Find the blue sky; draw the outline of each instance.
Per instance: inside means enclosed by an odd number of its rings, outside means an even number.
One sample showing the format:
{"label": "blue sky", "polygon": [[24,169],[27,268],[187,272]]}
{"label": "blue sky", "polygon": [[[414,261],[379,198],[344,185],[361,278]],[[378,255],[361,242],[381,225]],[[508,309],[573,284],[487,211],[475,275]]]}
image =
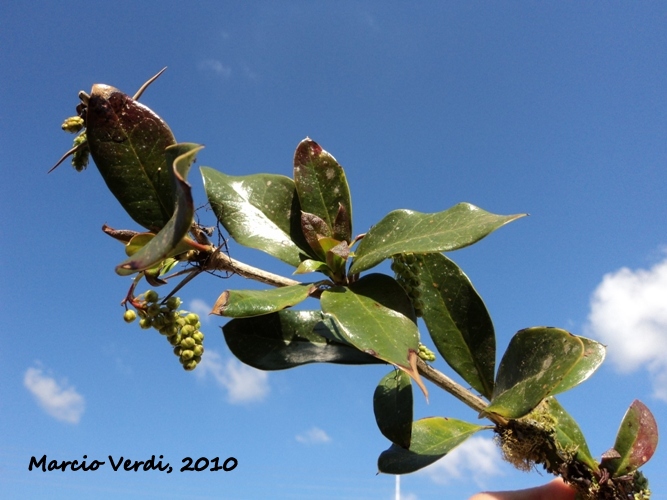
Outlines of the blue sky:
{"label": "blue sky", "polygon": [[[169,69],[141,98],[171,125],[177,140],[206,144],[198,163],[235,175],[264,172],[290,175],[295,145],[309,135],[344,165],[352,191],[356,232],[363,232],[396,207],[435,213],[463,200],[499,214],[531,213],[474,246],[449,254],[471,277],[494,318],[500,353],[518,329],[539,325],[559,326],[608,344],[608,360],[592,379],[559,399],[580,424],[596,457],[611,447],[625,409],[636,397],[649,405],[662,429],[667,428],[667,119],[667,7],[664,3],[522,2],[279,2],[43,2],[38,6],[8,0],[0,8],[0,145],[6,178],[1,187],[0,301],[2,305],[0,486],[12,498],[310,498],[393,499],[395,478],[376,474],[376,456],[389,445],[377,430],[372,412],[372,392],[388,367],[309,366],[270,374],[251,370],[232,359],[220,332],[221,318],[204,320],[206,360],[194,373],[184,373],[159,334],[123,323],[120,302],[130,284],[112,270],[124,257],[122,247],[100,232],[101,225],[136,228],[105,187],[93,164],[81,175],[66,164],[48,176],[46,172],[72,143],[59,124],[74,113],[78,92],[101,82],[131,93],[165,65]],[[523,487],[547,482],[545,475],[516,472],[501,461],[487,434],[480,435],[427,471],[402,478],[402,499],[465,498],[479,490]],[[31,455],[61,460],[163,457],[177,468],[184,457],[236,457],[240,465],[230,473],[113,472],[108,465],[95,472],[27,472]],[[224,289],[254,286],[239,280],[203,276],[180,293],[188,308],[204,314]],[[433,387],[429,406],[417,397],[416,416],[442,415],[475,421],[477,415]],[[645,468],[656,498],[667,498],[666,453],[663,444]],[[231,256],[288,275],[290,268],[232,243]],[[205,202],[196,170],[190,177],[198,202]]]}

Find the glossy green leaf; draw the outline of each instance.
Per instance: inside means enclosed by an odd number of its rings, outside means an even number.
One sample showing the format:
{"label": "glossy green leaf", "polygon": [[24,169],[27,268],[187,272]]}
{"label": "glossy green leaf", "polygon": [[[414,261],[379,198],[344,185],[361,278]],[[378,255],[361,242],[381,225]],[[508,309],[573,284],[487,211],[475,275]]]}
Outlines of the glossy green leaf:
{"label": "glossy green leaf", "polygon": [[503,216],[493,214],[467,203],[461,203],[445,211],[436,213],[424,213],[408,210],[397,210],[390,213],[368,231],[356,250],[355,259],[350,269],[350,274],[355,274],[373,267],[392,255],[403,253],[436,253],[455,250],[475,243],[503,225],[523,216],[526,214]]}
{"label": "glossy green leaf", "polygon": [[579,361],[574,365],[570,371],[562,380],[551,392],[552,396],[566,391],[581,383],[590,377],[599,367],[603,363],[606,353],[606,349],[604,345],[593,340],[579,336],[577,337],[583,342],[584,350],[583,355]]}
{"label": "glossy green leaf", "polygon": [[160,117],[147,107],[111,86],[96,83],[87,102],[86,121],[86,132],[91,155],[107,186],[133,220],[150,231],[159,231],[171,217],[174,211],[175,198],[173,193],[171,164],[165,160],[165,149],[176,142],[170,129]]}
{"label": "glossy green leaf", "polygon": [[348,287],[337,286],[324,291],[321,296],[322,310],[332,316],[340,327],[340,331],[346,340],[360,350],[394,365],[407,372],[417,382],[426,395],[426,390],[414,365],[419,344],[419,334],[411,302],[401,286],[391,277],[381,274],[369,274]]}
{"label": "glossy green leaf", "polygon": [[493,392],[495,365],[495,336],[492,321],[482,300],[468,278],[456,264],[442,254],[433,253],[414,256],[415,261],[413,265],[420,283],[419,288],[423,305],[423,319],[438,351],[453,369],[476,390],[490,399]]}
{"label": "glossy green leaf", "polygon": [[335,239],[351,242],[352,234],[351,219],[352,215],[350,193],[349,188],[343,168],[337,162],[334,157],[324,150],[315,142],[306,137],[297,147],[294,158],[294,179],[302,210],[315,215],[324,220],[330,230],[336,230]]}
{"label": "glossy green leaf", "polygon": [[308,259],[301,262],[293,274],[305,274],[318,271],[326,273],[329,269],[326,263],[316,260]]}
{"label": "glossy green leaf", "polygon": [[279,312],[256,317],[231,320],[222,328],[227,344],[234,355],[244,363],[262,370],[280,370],[310,363],[322,362],[342,364],[375,364],[382,362],[371,356],[342,341],[333,340],[335,333],[325,336],[320,333],[336,328],[331,320],[319,311],[304,311],[284,310]]}
{"label": "glossy green leaf", "polygon": [[584,436],[576,421],[566,411],[554,397],[551,396],[544,400],[544,406],[555,422],[555,437],[562,449],[571,450],[576,450],[575,455],[577,460],[587,465],[591,470],[596,471],[598,468],[598,464],[591,454]]}
{"label": "glossy green leaf", "polygon": [[410,447],[413,416],[413,399],[411,379],[404,371],[394,370],[381,380],[375,391],[373,399],[374,412],[377,424],[382,434],[395,444],[406,449]]}
{"label": "glossy green leaf", "polygon": [[409,367],[408,354],[410,350],[418,353],[419,334],[410,300],[397,282],[390,277],[382,274],[370,274],[348,287],[335,287],[323,292],[321,296],[322,310],[335,318],[346,340],[361,350],[398,366]]}
{"label": "glossy green leaf", "polygon": [[214,305],[211,313],[222,316],[236,318],[244,318],[272,313],[298,304],[304,301],[318,286],[311,284],[301,284],[290,286],[261,290],[229,290],[222,293]]}
{"label": "glossy green leaf", "polygon": [[204,166],[201,170],[208,199],[216,216],[233,239],[242,245],[263,251],[295,267],[303,260],[315,257],[305,250],[308,246],[304,239],[301,228],[301,210],[293,181],[285,176],[269,174],[261,174],[245,176],[230,176]]}
{"label": "glossy green leaf", "polygon": [[387,450],[382,452],[378,460],[378,466],[379,472],[390,474],[405,474],[414,472],[431,464],[443,457],[453,449],[477,432],[488,427],[481,426],[463,421],[438,417],[431,417],[415,421],[412,426],[411,441],[409,450],[394,444]]}
{"label": "glossy green leaf", "polygon": [[[170,219],[154,238],[147,244],[121,264],[116,267],[116,272],[121,275],[127,275],[153,267],[166,258],[176,256],[180,251],[182,243],[193,223],[194,211],[194,205],[190,186],[186,181],[187,175],[197,153],[203,146],[187,143],[169,146],[166,153],[171,162],[175,180],[174,185],[175,197],[177,201],[175,209]],[[191,245],[197,245],[193,241]]]}
{"label": "glossy green leaf", "polygon": [[614,448],[620,457],[602,462],[604,466],[610,473],[614,477],[630,474],[643,465],[654,455],[658,442],[658,428],[654,417],[648,408],[640,400],[635,400],[628,409],[622,421],[615,441]]}
{"label": "glossy green leaf", "polygon": [[519,418],[529,413],[546,397],[553,391],[582,357],[584,349],[583,342],[577,337],[562,329],[546,327],[535,327],[519,331],[512,339],[501,361],[498,371],[491,403],[486,409],[486,413],[495,413],[508,418]]}
{"label": "glossy green leaf", "polygon": [[[135,254],[149,243],[156,235],[152,233],[139,233],[132,237],[125,247],[125,252],[127,256],[131,256]],[[187,244],[183,239],[174,250],[177,254],[183,253],[191,249],[191,246]],[[177,261],[170,259],[175,264]]]}

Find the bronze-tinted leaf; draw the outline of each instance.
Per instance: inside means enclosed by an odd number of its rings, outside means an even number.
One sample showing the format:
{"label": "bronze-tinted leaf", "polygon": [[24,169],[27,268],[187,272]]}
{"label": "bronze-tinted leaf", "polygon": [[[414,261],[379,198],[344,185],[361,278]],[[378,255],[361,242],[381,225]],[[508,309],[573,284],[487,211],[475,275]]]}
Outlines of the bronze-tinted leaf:
{"label": "bronze-tinted leaf", "polygon": [[294,179],[302,210],[320,217],[335,234],[335,239],[351,242],[351,222],[352,216],[350,194],[349,188],[344,171],[332,155],[325,151],[316,142],[306,138],[297,147],[294,158]]}
{"label": "bronze-tinted leaf", "polygon": [[654,455],[658,442],[658,428],[654,417],[648,408],[640,400],[635,400],[628,409],[621,423],[613,449],[618,453],[618,457],[607,460],[603,460],[602,465],[615,477],[632,473],[647,462]]}
{"label": "bronze-tinted leaf", "polygon": [[177,143],[167,124],[150,109],[117,89],[108,85],[95,84],[88,99],[86,113],[86,131],[88,145],[92,158],[110,190],[130,216],[139,224],[152,231],[158,231],[168,222],[174,210],[175,198],[172,185],[173,179],[172,170],[165,157],[166,148]]}

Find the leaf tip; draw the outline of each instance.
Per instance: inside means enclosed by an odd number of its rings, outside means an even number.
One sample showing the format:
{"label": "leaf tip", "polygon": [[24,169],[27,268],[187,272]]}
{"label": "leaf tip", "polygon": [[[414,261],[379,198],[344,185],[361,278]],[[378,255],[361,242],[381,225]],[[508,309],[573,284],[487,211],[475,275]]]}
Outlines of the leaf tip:
{"label": "leaf tip", "polygon": [[211,311],[209,315],[214,314],[212,315],[224,316],[225,308],[226,310],[229,300],[229,291],[224,291],[218,298],[213,306]]}

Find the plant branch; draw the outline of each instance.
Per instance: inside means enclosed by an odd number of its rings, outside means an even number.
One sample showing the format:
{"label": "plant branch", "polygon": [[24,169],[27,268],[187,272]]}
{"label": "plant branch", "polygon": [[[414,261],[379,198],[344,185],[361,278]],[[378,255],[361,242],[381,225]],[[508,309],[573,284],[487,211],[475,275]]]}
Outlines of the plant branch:
{"label": "plant branch", "polygon": [[[281,287],[296,285],[301,282],[265,271],[236,260],[221,252],[217,251],[212,254],[205,264],[207,270],[229,271],[245,278],[252,279],[272,286]],[[477,412],[483,413],[488,403],[439,371],[427,364],[421,358],[417,358],[417,365],[418,371],[422,376],[458,399]],[[508,420],[494,414],[485,415],[496,424],[506,425]]]}
{"label": "plant branch", "polygon": [[212,271],[214,270],[231,272],[243,277],[264,283],[276,287],[282,287],[300,284],[301,282],[272,273],[263,270],[246,264],[232,258],[220,251],[216,251],[209,257],[204,266],[206,270]]}
{"label": "plant branch", "polygon": [[[488,403],[465,388],[436,369],[427,364],[424,360],[418,357],[417,366],[420,375],[455,397],[477,412],[483,413],[488,405]],[[507,425],[507,420],[499,415],[491,414],[483,414],[495,423],[501,425]]]}

